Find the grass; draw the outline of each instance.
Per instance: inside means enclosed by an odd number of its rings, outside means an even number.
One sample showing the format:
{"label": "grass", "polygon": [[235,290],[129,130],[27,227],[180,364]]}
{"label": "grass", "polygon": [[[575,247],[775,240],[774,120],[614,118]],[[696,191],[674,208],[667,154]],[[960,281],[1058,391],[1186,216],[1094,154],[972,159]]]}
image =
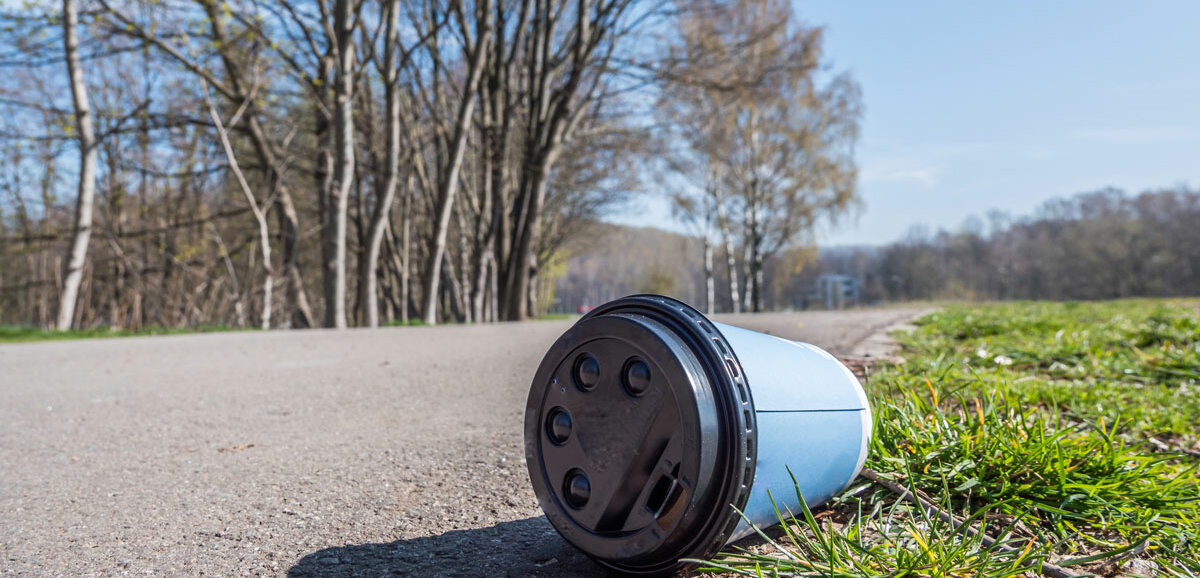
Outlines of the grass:
{"label": "grass", "polygon": [[387,322],[384,326],[391,327],[420,326],[424,326],[425,324],[424,320],[419,318],[410,318],[409,320],[405,321],[397,319]]}
{"label": "grass", "polygon": [[[575,320],[579,319],[580,315],[567,313],[548,313],[543,315],[529,318],[532,321],[554,321]],[[425,326],[424,320],[417,318],[412,318],[407,322],[403,322],[396,320],[387,323],[386,325],[390,327],[397,326]],[[455,322],[445,322],[442,324],[462,324]]]}
{"label": "grass", "polygon": [[106,327],[100,327],[88,329],[64,331],[47,330],[35,327],[6,325],[0,325],[0,344],[12,343],[76,339],[82,339],[155,335],[171,335],[215,332],[255,330],[252,328],[237,328],[220,325],[202,326],[182,328],[151,326],[136,330],[116,330]]}
{"label": "grass", "polygon": [[549,313],[539,316],[533,319],[540,321],[553,321],[576,320],[580,318],[581,316],[577,314],[565,313]]}
{"label": "grass", "polygon": [[[785,513],[781,527],[760,545],[729,551],[701,566],[704,571],[755,576],[1004,576],[1041,574],[1046,562],[1078,575],[1119,575],[1139,568],[1148,575],[1200,577],[1200,301],[1133,300],[1101,303],[1025,303],[951,307],[921,319],[915,331],[899,337],[905,362],[875,369],[867,382],[876,420],[868,468],[922,496],[957,518],[956,525],[941,519],[874,482],[862,479],[818,512]],[[979,532],[997,540],[989,546]]]}
{"label": "grass", "polygon": [[[135,330],[115,330],[105,327],[78,330],[60,331],[47,330],[35,327],[12,325],[0,325],[0,344],[75,339],[82,339],[155,335],[168,335],[234,331],[254,330],[257,328],[240,328],[217,325],[177,328],[153,326]],[[557,321],[578,319],[579,315],[563,313],[554,313],[532,318],[539,321]],[[425,326],[424,320],[417,318],[413,318],[406,322],[396,320],[386,323],[386,327],[417,326]]]}

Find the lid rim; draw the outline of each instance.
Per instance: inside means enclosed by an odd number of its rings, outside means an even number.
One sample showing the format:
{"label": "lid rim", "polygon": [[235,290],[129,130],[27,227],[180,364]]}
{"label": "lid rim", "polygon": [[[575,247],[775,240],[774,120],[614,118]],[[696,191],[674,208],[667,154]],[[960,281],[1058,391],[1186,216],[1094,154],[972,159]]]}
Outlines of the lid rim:
{"label": "lid rim", "polygon": [[705,558],[714,554],[725,544],[741,520],[739,512],[745,509],[753,485],[757,448],[757,433],[753,400],[742,368],[726,338],[703,314],[681,301],[658,295],[642,294],[625,297],[599,306],[582,317],[576,324],[601,316],[626,313],[641,314],[654,319],[678,335],[689,347],[704,367],[717,402],[720,431],[718,474],[713,481],[725,484],[716,490],[716,509],[694,538],[669,561],[644,564],[596,560],[605,565],[627,573],[656,574],[695,564],[679,562],[679,558]]}
{"label": "lid rim", "polygon": [[[670,517],[689,527],[702,520],[715,494],[705,489],[708,481],[722,476],[714,471],[719,440],[719,418],[707,374],[689,347],[677,333],[645,315],[615,314],[589,320],[569,330],[552,345],[538,368],[526,407],[525,444],[529,475],[539,502],[549,521],[569,543],[598,560],[635,564],[641,560],[665,560],[694,534],[689,531],[675,532],[678,525],[668,521],[654,525],[663,509],[645,504],[664,477],[673,491],[676,477],[683,481],[684,511]],[[573,358],[588,354],[612,363],[614,352],[619,359],[645,358],[659,376],[671,376],[657,392],[645,392],[648,399],[665,402],[644,425],[651,429],[620,430],[635,435],[625,437],[636,442],[615,451],[634,460],[614,470],[597,463],[586,465],[575,456],[547,456],[547,449],[561,448],[570,453],[579,440],[604,433],[588,433],[593,427],[611,433],[614,423],[621,423],[621,414],[598,409],[640,398],[627,392],[618,374],[606,377],[605,386],[576,396],[562,371]],[[570,474],[566,467],[609,482],[599,484],[603,515],[569,503],[563,482]],[[590,419],[592,425],[566,437],[574,441],[557,445],[550,431],[550,417],[565,406],[583,423]],[[622,480],[643,480],[630,482],[625,491],[611,493],[613,471],[623,471]],[[635,344],[634,351],[613,350],[614,341]],[[665,506],[676,493],[671,491],[654,500]],[[654,513],[653,520],[643,519],[631,526],[629,517],[644,518],[644,512]],[[677,422],[666,431],[661,429],[665,422]],[[559,398],[559,390],[576,400]],[[607,446],[592,444],[593,450]],[[594,394],[602,398],[587,401]],[[630,509],[641,503],[645,508]]]}

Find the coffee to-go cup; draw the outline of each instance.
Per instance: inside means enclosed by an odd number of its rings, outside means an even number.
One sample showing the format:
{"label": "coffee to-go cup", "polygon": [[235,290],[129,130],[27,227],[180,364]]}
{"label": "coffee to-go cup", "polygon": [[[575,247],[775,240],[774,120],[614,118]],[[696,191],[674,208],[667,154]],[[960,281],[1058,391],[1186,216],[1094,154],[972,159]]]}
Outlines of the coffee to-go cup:
{"label": "coffee to-go cup", "polygon": [[725,545],[779,521],[776,512],[800,512],[797,488],[810,507],[831,498],[853,480],[865,461],[871,429],[871,413],[859,382],[845,366],[817,347],[714,322],[680,301],[656,295],[638,295],[607,303],[585,315],[550,347],[535,374],[525,413],[525,450],[533,488],[549,521],[567,541],[602,564],[627,573],[658,574],[686,565],[679,560],[709,558]]}

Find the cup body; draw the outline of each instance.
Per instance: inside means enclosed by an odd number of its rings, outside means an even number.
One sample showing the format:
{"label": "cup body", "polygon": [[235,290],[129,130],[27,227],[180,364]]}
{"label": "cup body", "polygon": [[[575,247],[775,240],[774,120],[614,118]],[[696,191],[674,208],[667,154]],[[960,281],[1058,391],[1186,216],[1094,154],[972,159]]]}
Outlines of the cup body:
{"label": "cup body", "polygon": [[572,544],[602,563],[627,573],[655,574],[680,568],[680,559],[708,558],[722,547],[778,520],[778,515],[800,514],[798,491],[811,508],[829,499],[852,481],[866,460],[872,417],[862,387],[846,367],[820,348],[712,321],[685,304],[662,296],[636,295],[605,304],[588,313],[551,346],[533,379],[525,417],[526,458],[534,491],[551,524]]}
{"label": "cup body", "polygon": [[731,543],[754,531],[747,521],[762,528],[778,523],[777,511],[785,516],[800,513],[797,489],[811,508],[828,500],[850,484],[862,468],[868,452],[872,420],[864,389],[851,371],[830,354],[813,345],[791,341],[725,324],[713,323],[729,342],[740,362],[750,388],[755,410],[758,439],[755,474],[749,499],[743,512],[745,517],[730,538]]}

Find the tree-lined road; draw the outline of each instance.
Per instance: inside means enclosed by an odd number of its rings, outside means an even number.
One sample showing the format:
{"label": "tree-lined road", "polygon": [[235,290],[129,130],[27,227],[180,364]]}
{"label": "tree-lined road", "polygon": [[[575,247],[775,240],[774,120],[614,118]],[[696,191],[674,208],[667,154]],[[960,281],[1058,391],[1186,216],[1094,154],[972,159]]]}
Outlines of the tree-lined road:
{"label": "tree-lined road", "polygon": [[[523,464],[522,417],[529,381],[543,353],[569,322],[528,323],[341,331],[264,332],[69,341],[0,346],[0,575],[406,575],[572,575],[603,572],[564,543],[541,516]],[[915,310],[891,309],[833,313],[782,313],[718,318],[722,321],[815,343],[840,354],[854,354],[866,337],[918,314]]]}

